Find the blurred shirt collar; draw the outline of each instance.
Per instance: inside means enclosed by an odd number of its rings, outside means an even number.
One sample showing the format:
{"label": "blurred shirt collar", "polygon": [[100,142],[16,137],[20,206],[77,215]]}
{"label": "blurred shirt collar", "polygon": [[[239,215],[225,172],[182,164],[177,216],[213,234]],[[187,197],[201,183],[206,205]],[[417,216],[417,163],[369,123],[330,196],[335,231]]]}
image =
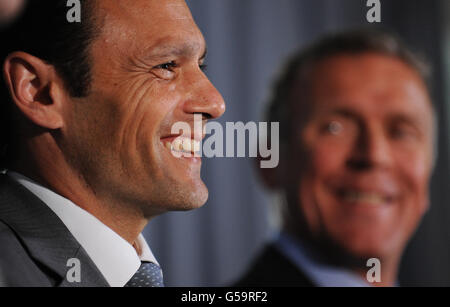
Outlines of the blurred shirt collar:
{"label": "blurred shirt collar", "polygon": [[275,243],[276,248],[292,262],[316,285],[320,287],[370,287],[369,283],[356,274],[348,270],[317,262],[312,255],[311,251],[307,247],[306,245],[286,233],[281,233]]}
{"label": "blurred shirt collar", "polygon": [[140,267],[141,261],[152,262],[158,264],[144,237],[141,233],[136,242],[137,249],[142,253],[139,255],[134,247],[116,233],[101,222],[98,219],[69,200],[59,195],[26,177],[18,173],[9,171],[7,174],[34,194],[50,208],[62,221],[74,237],[84,249],[102,274],[111,287],[122,287],[130,280]]}

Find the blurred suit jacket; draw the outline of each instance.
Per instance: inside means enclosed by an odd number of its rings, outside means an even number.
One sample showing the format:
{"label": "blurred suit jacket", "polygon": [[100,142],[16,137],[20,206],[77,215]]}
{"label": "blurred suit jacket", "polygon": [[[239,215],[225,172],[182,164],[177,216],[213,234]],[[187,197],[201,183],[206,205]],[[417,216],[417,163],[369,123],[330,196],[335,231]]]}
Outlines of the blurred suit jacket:
{"label": "blurred suit jacket", "polygon": [[266,247],[263,251],[256,259],[246,274],[233,286],[238,287],[313,287],[315,286],[304,273],[272,244]]}
{"label": "blurred suit jacket", "polygon": [[[23,286],[42,287],[66,286],[71,287],[87,287],[92,286],[107,287],[108,283],[84,250],[61,221],[47,205],[24,187],[6,175],[0,174],[0,286],[8,286],[19,287]],[[72,267],[68,265],[68,261],[74,258],[80,260],[81,283],[71,283],[65,278]]]}

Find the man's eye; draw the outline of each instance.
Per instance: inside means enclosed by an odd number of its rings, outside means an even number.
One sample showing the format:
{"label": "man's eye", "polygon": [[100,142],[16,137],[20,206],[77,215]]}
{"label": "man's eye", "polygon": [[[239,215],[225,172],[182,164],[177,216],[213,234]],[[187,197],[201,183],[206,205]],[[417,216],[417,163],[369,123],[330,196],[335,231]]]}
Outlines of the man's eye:
{"label": "man's eye", "polygon": [[174,70],[172,69],[177,67],[177,64],[173,61],[166,63],[155,66],[156,69],[160,69],[172,71],[172,70]]}
{"label": "man's eye", "polygon": [[406,127],[397,127],[391,130],[391,135],[394,139],[398,140],[411,139],[416,139],[418,138],[418,134],[414,129]]}
{"label": "man's eye", "polygon": [[323,125],[321,129],[322,133],[324,133],[334,135],[339,135],[343,132],[344,128],[343,124],[341,122],[337,121],[330,121]]}

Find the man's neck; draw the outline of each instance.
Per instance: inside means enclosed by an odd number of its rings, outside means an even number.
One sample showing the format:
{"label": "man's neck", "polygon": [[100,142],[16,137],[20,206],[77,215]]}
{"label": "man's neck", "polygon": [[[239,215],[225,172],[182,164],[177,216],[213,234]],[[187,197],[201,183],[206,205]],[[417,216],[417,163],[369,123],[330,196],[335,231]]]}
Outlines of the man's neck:
{"label": "man's neck", "polygon": [[69,172],[63,173],[59,170],[49,172],[55,168],[42,169],[33,167],[25,162],[21,162],[11,167],[10,171],[15,171],[27,177],[58,194],[68,199],[81,208],[94,216],[100,221],[119,235],[128,242],[134,246],[139,235],[147,224],[148,220],[134,207],[123,204],[119,204],[114,200],[100,199],[95,191],[94,191],[83,181],[81,176],[75,176]]}

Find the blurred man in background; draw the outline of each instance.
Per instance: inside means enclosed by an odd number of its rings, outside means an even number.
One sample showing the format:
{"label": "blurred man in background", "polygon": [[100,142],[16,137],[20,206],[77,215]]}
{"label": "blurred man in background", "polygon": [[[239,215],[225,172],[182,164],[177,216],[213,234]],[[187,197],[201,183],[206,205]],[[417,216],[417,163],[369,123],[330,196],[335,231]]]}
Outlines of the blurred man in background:
{"label": "blurred man in background", "polygon": [[6,286],[102,286],[159,287],[163,285],[161,269],[141,233],[151,218],[166,212],[196,209],[204,205],[208,197],[208,191],[200,176],[201,161],[198,157],[187,158],[174,156],[173,140],[183,137],[183,147],[176,150],[190,154],[194,150],[190,143],[202,139],[201,131],[193,135],[173,135],[172,126],[179,122],[187,123],[193,129],[195,115],[200,115],[204,125],[208,119],[220,117],[225,109],[224,101],[202,70],[206,54],[206,44],[184,0],[81,0],[81,22],[72,23],[66,18],[68,9],[65,0],[30,0],[21,18],[8,31],[3,38],[7,42],[1,55],[2,70],[8,95],[1,100],[0,166],[3,171],[0,177],[0,278]]}
{"label": "blurred man in background", "polygon": [[276,87],[268,112],[269,122],[280,122],[282,151],[279,168],[272,170],[261,170],[266,186],[283,193],[285,200],[283,217],[284,225],[280,237],[263,251],[247,274],[237,285],[244,286],[368,286],[370,281],[366,278],[369,270],[368,260],[374,258],[379,261],[380,279],[373,285],[392,286],[397,283],[397,272],[403,251],[429,205],[429,182],[435,157],[433,147],[436,136],[433,108],[427,84],[429,72],[428,66],[392,36],[383,33],[362,31],[331,36],[294,57],[288,64]]}
{"label": "blurred man in background", "polygon": [[0,27],[4,26],[12,22],[20,13],[24,6],[25,2],[25,0],[0,0]]}

